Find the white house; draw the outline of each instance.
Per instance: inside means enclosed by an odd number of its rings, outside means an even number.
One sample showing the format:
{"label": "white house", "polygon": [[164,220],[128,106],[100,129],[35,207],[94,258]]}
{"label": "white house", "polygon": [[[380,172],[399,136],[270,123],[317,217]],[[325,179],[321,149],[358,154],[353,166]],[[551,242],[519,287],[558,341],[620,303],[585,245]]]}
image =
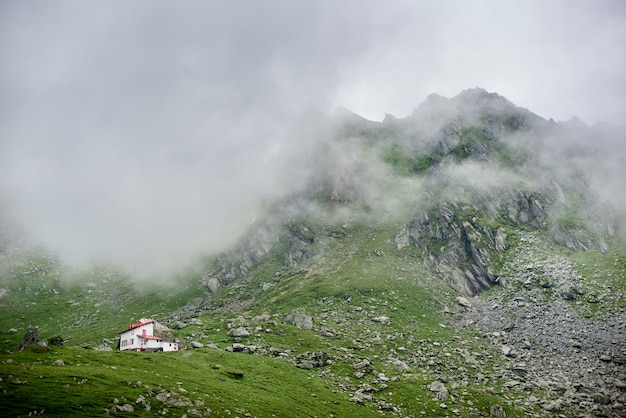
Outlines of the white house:
{"label": "white house", "polygon": [[152,352],[157,351],[177,351],[181,348],[178,343],[166,340],[171,338],[166,327],[152,319],[140,318],[137,323],[132,324],[125,330],[120,333],[119,350],[128,350]]}

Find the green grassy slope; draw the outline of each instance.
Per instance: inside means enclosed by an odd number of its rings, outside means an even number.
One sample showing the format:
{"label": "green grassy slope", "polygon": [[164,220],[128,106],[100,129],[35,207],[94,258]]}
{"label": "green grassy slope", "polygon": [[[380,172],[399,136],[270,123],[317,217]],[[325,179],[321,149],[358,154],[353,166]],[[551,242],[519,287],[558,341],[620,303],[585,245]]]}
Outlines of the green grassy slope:
{"label": "green grassy slope", "polygon": [[163,285],[138,284],[129,274],[113,266],[98,266],[82,271],[71,270],[61,264],[59,260],[43,249],[35,249],[16,254],[3,256],[0,266],[0,287],[4,295],[0,299],[0,350],[12,350],[20,341],[29,325],[39,327],[39,338],[45,340],[59,335],[69,344],[75,345],[86,344],[98,345],[105,339],[115,338],[118,332],[141,317],[161,318],[169,315],[195,297],[204,295],[191,276],[178,281],[175,288],[169,288]]}
{"label": "green grassy slope", "polygon": [[[358,124],[340,137],[337,155],[320,154],[320,174],[303,200],[301,211],[276,228],[277,243],[256,262],[238,270],[227,264],[223,271],[231,275],[210,295],[200,284],[200,273],[191,271],[173,279],[174,287],[138,285],[128,273],[107,265],[74,272],[44,250],[0,254],[0,409],[5,416],[49,415],[56,416],[268,416],[392,416],[403,417],[490,416],[490,408],[498,403],[509,417],[549,416],[534,399],[542,399],[544,388],[534,385],[507,385],[513,362],[486,336],[458,324],[466,308],[457,302],[458,293],[426,265],[447,243],[435,210],[429,227],[419,231],[419,240],[400,249],[394,240],[415,216],[444,202],[455,222],[507,231],[506,248],[494,253],[487,262],[496,275],[519,258],[521,236],[530,231],[540,237],[532,256],[557,254],[572,261],[581,276],[581,296],[569,302],[584,315],[624,311],[626,247],[618,235],[608,240],[610,252],[568,250],[549,235],[550,221],[540,226],[508,220],[522,208],[511,204],[493,215],[476,209],[478,199],[489,209],[490,191],[534,192],[535,183],[521,171],[505,172],[502,167],[519,170],[529,157],[510,142],[499,141],[496,132],[512,133],[525,120],[505,115],[500,122],[481,120],[482,125],[443,126],[440,136],[429,142],[405,125]],[[173,334],[187,348],[195,341],[205,348],[171,353],[133,353],[84,349],[115,340],[119,331],[143,316],[165,322],[184,321],[188,325]],[[579,230],[596,232],[594,225],[566,203],[580,191],[577,185],[565,188],[564,203],[549,193],[540,200],[567,240]],[[11,353],[30,325],[37,326],[41,340],[62,336],[64,347],[30,347],[18,353]],[[304,237],[311,256],[295,265],[284,261],[290,242],[286,235],[294,231]],[[312,329],[300,329],[287,318],[293,313],[312,317]],[[548,286],[542,286],[541,272],[535,272],[538,279],[528,285],[555,298]],[[444,397],[429,388],[437,380],[450,390]],[[241,326],[251,334],[247,337],[232,337],[228,332]],[[212,257],[201,271],[208,272],[220,259]],[[234,352],[233,344],[241,344],[253,354]],[[481,250],[485,240],[463,241]],[[281,214],[283,202],[275,202],[270,209]],[[506,291],[505,286],[495,286],[490,292]],[[65,366],[52,365],[61,358]]]}
{"label": "green grassy slope", "polygon": [[[148,354],[98,351],[75,347],[84,341],[96,345],[100,338],[111,338],[133,318],[171,311],[197,294],[189,290],[172,300],[133,289],[127,281],[115,282],[116,297],[133,301],[134,310],[112,306],[107,317],[97,315],[74,326],[75,316],[83,316],[100,296],[92,296],[100,287],[63,287],[65,295],[27,292],[29,299],[18,301],[19,287],[11,290],[12,299],[4,300],[1,324],[4,330],[10,323],[39,324],[42,338],[59,334],[67,341],[65,347],[51,347],[49,351],[35,348],[0,356],[0,387],[3,393],[0,408],[16,417],[43,410],[47,416],[100,416],[107,410],[110,415],[175,416],[212,413],[217,416],[238,415],[263,416],[446,416],[452,412],[460,416],[488,416],[489,406],[498,402],[498,381],[487,391],[477,386],[478,372],[487,373],[501,360],[479,337],[451,327],[446,311],[455,310],[455,293],[425,272],[414,248],[397,249],[392,239],[397,225],[345,224],[336,226],[312,225],[321,253],[292,269],[281,266],[279,252],[269,254],[264,262],[239,281],[211,296],[210,307],[229,307],[237,301],[249,299],[243,310],[209,310],[174,335],[187,344],[192,340],[219,346],[217,350],[208,348],[184,352]],[[447,402],[439,401],[427,386],[439,378],[459,387]],[[307,370],[297,367],[300,357],[323,351],[329,364]],[[311,330],[299,329],[284,319],[286,314],[296,312],[313,316],[314,326]],[[223,350],[236,342],[256,347],[255,354],[233,353]],[[247,339],[228,337],[228,330],[242,325],[253,331]],[[5,336],[5,349],[11,348],[22,335],[21,331]],[[524,412],[506,405],[509,416],[524,416]],[[159,401],[169,393],[180,405]],[[20,316],[10,315],[8,305],[19,306]],[[319,335],[320,328],[332,330],[333,336]],[[366,359],[370,364],[362,369],[353,366]],[[132,412],[118,409],[127,404],[134,406]],[[62,359],[66,366],[52,366],[56,359]],[[268,290],[260,291],[267,282],[273,285]]]}

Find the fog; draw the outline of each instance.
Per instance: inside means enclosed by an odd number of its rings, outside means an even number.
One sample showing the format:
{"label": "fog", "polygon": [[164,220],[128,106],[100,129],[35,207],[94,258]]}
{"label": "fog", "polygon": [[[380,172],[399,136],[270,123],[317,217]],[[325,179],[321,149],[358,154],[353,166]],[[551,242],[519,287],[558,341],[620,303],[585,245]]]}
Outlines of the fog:
{"label": "fog", "polygon": [[547,118],[564,120],[576,115],[591,125],[598,120],[621,124],[626,110],[626,6],[620,1],[582,1],[524,2],[516,5],[494,1],[470,2],[354,1],[333,2],[277,1],[259,2],[77,1],[13,1],[0,3],[0,200],[2,212],[18,221],[32,238],[58,251],[67,261],[80,263],[99,258],[122,260],[154,271],[176,265],[193,255],[216,251],[233,242],[255,215],[259,202],[287,194],[304,181],[313,145],[328,138],[324,120],[339,105],[372,120],[382,120],[386,112],[406,117],[431,93],[452,96],[469,87],[481,86]]}

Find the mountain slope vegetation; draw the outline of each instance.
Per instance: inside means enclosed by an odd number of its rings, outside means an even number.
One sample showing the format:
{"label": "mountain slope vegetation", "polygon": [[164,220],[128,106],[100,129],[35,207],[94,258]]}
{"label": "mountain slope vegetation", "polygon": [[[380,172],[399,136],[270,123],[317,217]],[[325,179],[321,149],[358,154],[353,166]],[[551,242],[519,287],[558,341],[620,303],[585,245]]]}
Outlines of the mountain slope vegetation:
{"label": "mountain slope vegetation", "polygon": [[[344,110],[322,122],[330,135],[310,148],[308,177],[300,189],[261,208],[256,220],[233,247],[208,257],[171,280],[171,285],[137,284],[131,273],[109,264],[73,271],[48,250],[23,244],[9,228],[3,234],[0,278],[1,382],[0,408],[13,414],[179,416],[483,416],[624,415],[626,379],[625,292],[626,251],[623,208],[604,199],[610,193],[598,187],[619,173],[621,153],[616,133],[603,127],[548,121],[494,93],[472,88],[450,99],[432,95],[407,118],[386,117],[382,123],[372,122]],[[140,317],[153,317],[172,328],[176,339],[190,349],[177,353],[133,353],[114,351],[117,333]],[[29,325],[35,326],[44,345],[29,345],[14,353]],[[595,169],[602,160],[605,170]]]}

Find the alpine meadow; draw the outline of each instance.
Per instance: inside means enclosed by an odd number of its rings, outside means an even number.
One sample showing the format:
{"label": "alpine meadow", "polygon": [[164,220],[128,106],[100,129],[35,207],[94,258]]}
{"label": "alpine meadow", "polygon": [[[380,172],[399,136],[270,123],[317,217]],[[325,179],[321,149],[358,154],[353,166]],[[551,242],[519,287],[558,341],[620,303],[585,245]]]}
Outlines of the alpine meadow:
{"label": "alpine meadow", "polygon": [[[110,260],[76,267],[44,244],[27,238],[20,224],[6,216],[0,228],[0,405],[3,416],[452,417],[626,416],[626,202],[623,198],[626,158],[623,127],[600,123],[590,126],[575,118],[564,122],[545,119],[495,93],[475,87],[450,98],[432,94],[406,118],[387,115],[381,123],[368,120],[342,108],[331,116],[314,114],[316,139],[297,149],[298,181],[292,181],[289,193],[259,200],[252,222],[240,222],[233,240],[218,250],[210,249],[160,281],[137,277],[133,269]],[[120,350],[120,333],[142,318],[158,320],[181,349],[176,351]]]}

